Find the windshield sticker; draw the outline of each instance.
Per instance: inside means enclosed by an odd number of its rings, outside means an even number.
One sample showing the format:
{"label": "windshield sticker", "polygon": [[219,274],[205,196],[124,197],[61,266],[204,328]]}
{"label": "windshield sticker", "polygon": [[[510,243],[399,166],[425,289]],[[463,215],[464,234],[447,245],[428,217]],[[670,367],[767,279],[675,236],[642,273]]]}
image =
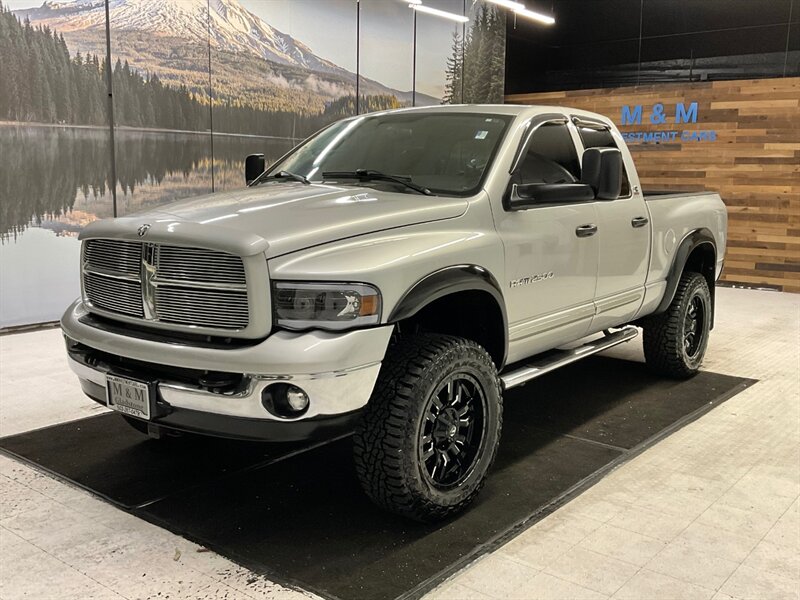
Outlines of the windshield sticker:
{"label": "windshield sticker", "polygon": [[476,133],[475,138],[476,139],[481,139],[479,140],[485,139],[488,135],[489,132],[486,130],[481,130]]}

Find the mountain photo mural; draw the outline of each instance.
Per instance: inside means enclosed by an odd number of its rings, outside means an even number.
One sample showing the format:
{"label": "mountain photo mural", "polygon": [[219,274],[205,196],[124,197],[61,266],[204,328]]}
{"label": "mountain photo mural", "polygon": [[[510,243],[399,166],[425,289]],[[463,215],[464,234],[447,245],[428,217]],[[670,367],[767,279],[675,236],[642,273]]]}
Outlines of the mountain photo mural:
{"label": "mountain photo mural", "polygon": [[[152,112],[140,107],[149,97],[158,101],[157,88],[163,87],[189,94],[192,103],[183,110],[201,109],[214,99],[214,106],[223,110],[225,128],[220,132],[292,137],[304,137],[329,121],[347,114],[344,99],[355,94],[356,74],[314,53],[309,46],[278,30],[233,0],[109,0],[109,15],[115,71],[125,70],[126,93],[135,94],[128,104],[139,104],[137,111],[125,110],[125,96],[120,92],[122,107],[115,119],[118,124],[145,127],[160,126]],[[72,52],[105,57],[105,2],[101,0],[46,1],[41,7],[16,12],[17,17],[58,32]],[[395,90],[362,76],[359,85],[365,108],[378,109],[411,104],[412,92]],[[197,129],[196,119],[189,113],[173,124],[175,129]],[[438,99],[418,94],[417,104],[438,104]],[[325,23],[325,3],[321,2],[319,20]],[[129,82],[128,73],[135,73],[141,81]],[[214,59],[209,76],[209,51]],[[260,2],[267,9],[271,2]]]}
{"label": "mountain photo mural", "polygon": [[[246,154],[261,152],[272,162],[306,137],[331,122],[358,113],[447,102],[501,102],[505,34],[502,13],[482,0],[424,0],[427,5],[470,17],[465,25],[425,14],[417,14],[416,65],[412,62],[414,12],[401,0],[212,0],[0,0],[0,155],[7,157],[0,173],[0,327],[57,319],[60,311],[78,292],[78,232],[95,219],[124,215],[185,197],[244,186],[243,163]],[[113,145],[108,100],[109,83],[113,93]],[[107,67],[106,25],[109,29],[111,66]],[[470,62],[486,60],[479,70]]]}

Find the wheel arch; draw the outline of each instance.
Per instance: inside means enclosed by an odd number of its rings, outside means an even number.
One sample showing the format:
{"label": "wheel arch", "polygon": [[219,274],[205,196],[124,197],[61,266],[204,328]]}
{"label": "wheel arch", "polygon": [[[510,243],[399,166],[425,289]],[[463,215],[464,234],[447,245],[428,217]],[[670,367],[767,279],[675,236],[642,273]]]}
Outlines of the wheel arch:
{"label": "wheel arch", "polygon": [[656,309],[652,314],[656,315],[665,312],[672,302],[679,284],[682,274],[687,271],[691,271],[699,273],[706,279],[711,297],[711,317],[710,326],[714,328],[715,300],[716,241],[711,231],[706,228],[699,228],[690,232],[682,239],[674,256],[666,279],[667,285],[661,301]]}
{"label": "wheel arch", "polygon": [[501,288],[495,277],[486,268],[473,264],[460,264],[439,269],[424,276],[408,289],[393,308],[387,322],[401,326],[416,326],[432,332],[456,335],[476,341],[488,351],[499,371],[505,364],[508,346],[508,324],[504,299]]}

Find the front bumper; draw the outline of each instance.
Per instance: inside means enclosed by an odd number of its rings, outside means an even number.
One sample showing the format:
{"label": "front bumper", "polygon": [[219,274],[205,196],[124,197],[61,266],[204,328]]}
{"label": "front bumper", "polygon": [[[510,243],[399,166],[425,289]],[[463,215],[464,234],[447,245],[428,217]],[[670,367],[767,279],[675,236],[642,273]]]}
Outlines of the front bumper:
{"label": "front bumper", "polygon": [[[226,348],[203,347],[152,340],[103,329],[90,322],[86,311],[80,302],[75,302],[62,317],[61,325],[67,340],[70,367],[78,375],[84,392],[100,403],[106,404],[106,373],[112,373],[156,382],[156,408],[151,420],[155,425],[227,437],[282,441],[318,437],[319,432],[336,432],[347,426],[369,400],[392,332],[391,326],[336,333],[316,331],[303,333],[278,332],[252,345]],[[291,383],[303,389],[310,398],[309,409],[299,418],[283,418],[272,414],[261,404],[262,390],[276,381]],[[236,383],[226,386],[207,385],[197,373],[230,374]]]}

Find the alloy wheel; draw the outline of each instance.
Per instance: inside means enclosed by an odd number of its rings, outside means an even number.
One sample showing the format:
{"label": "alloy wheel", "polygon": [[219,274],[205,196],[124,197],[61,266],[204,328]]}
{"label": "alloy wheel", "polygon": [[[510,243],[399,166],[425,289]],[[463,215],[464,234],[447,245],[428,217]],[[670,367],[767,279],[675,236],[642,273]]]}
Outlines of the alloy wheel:
{"label": "alloy wheel", "polygon": [[459,485],[468,477],[478,460],[485,435],[486,398],[484,392],[476,379],[465,373],[457,373],[444,380],[437,391],[431,397],[426,408],[419,444],[420,460],[423,474],[430,484],[439,489],[449,489]]}

